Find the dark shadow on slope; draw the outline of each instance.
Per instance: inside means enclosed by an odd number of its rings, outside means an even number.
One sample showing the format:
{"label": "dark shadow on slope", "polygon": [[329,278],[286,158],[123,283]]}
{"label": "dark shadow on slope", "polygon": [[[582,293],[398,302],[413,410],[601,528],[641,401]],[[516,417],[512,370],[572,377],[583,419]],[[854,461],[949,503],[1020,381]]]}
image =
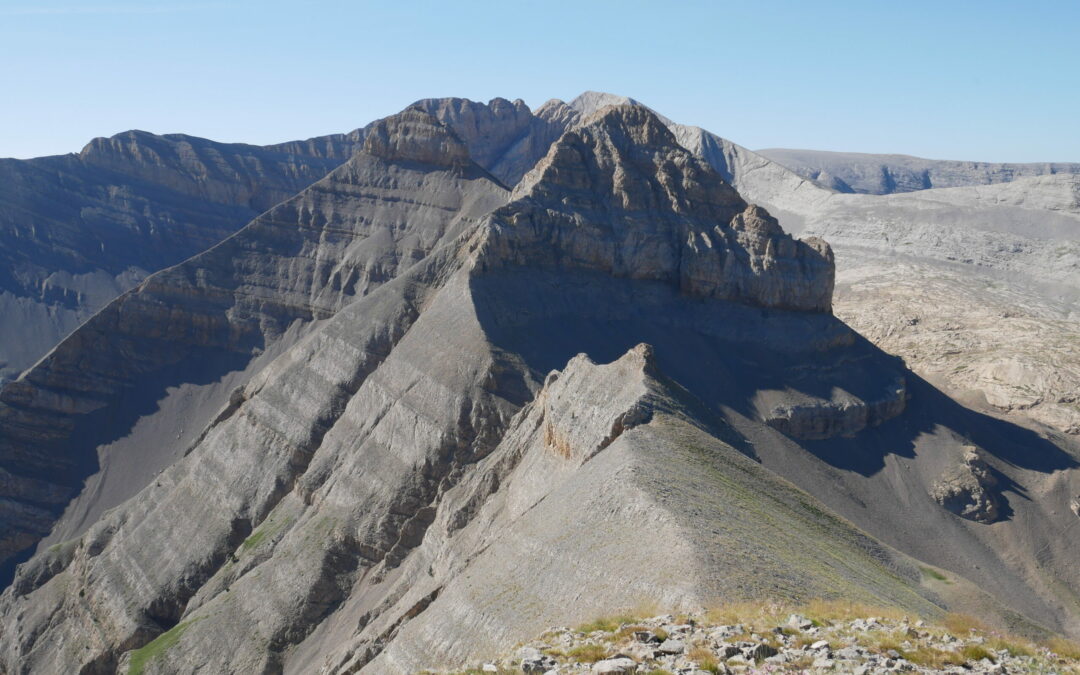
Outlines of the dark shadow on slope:
{"label": "dark shadow on slope", "polygon": [[20,551],[9,558],[0,566],[0,588],[7,589],[14,579],[18,566],[28,561],[34,554],[36,550],[37,543]]}
{"label": "dark shadow on slope", "polygon": [[[44,479],[55,484],[69,486],[74,489],[73,500],[81,492],[86,480],[99,471],[99,448],[128,437],[141,419],[155,414],[171,388],[186,384],[204,385],[219,381],[230,373],[243,370],[253,357],[254,351],[239,352],[217,349],[184,347],[177,345],[176,352],[186,352],[178,361],[136,376],[133,384],[121,389],[108,404],[97,410],[77,417],[71,434],[55,452],[62,453],[67,463],[64,469],[59,471],[23,472],[27,477]],[[31,558],[39,544],[35,544],[22,550],[0,568],[0,587],[6,588],[12,582],[17,565]],[[165,451],[171,440],[163,436],[173,433],[172,427],[157,430],[158,442],[145,449],[147,453]],[[41,505],[58,520],[70,504],[70,500],[60,505]],[[131,486],[132,494],[144,486]]]}
{"label": "dark shadow on slope", "polygon": [[[562,270],[543,271],[518,268],[476,276],[472,282],[478,317],[491,340],[499,347],[522,356],[538,379],[553,369],[562,369],[570,358],[583,352],[600,363],[612,362],[641,341],[654,346],[659,369],[714,412],[725,405],[752,419],[761,419],[758,406],[762,396],[810,396],[828,399],[835,387],[868,401],[887,389],[896,376],[904,375],[911,400],[904,414],[848,438],[796,442],[832,466],[869,477],[883,469],[887,454],[913,457],[920,438],[946,429],[957,438],[968,438],[990,454],[1026,470],[1050,472],[1078,466],[1076,460],[1049,441],[1028,429],[967,409],[903,367],[901,360],[877,348],[830,315],[771,310],[685,297],[664,283],[611,278],[605,274]],[[1023,496],[1021,485],[1001,486]]]}
{"label": "dark shadow on slope", "polygon": [[188,353],[180,361],[142,375],[135,384],[122,390],[112,404],[78,418],[72,438],[67,446],[73,454],[86,458],[85,468],[93,467],[93,471],[82,474],[80,481],[97,469],[97,448],[127,437],[140,419],[155,414],[170,388],[186,384],[205,385],[219,381],[229,373],[243,370],[253,357],[251,352],[246,353],[204,348],[188,348]]}
{"label": "dark shadow on slope", "polygon": [[[1022,469],[1046,473],[1078,467],[1076,460],[1053,443],[1027,428],[970,409],[962,405],[910,370],[905,373],[910,398],[905,413],[879,426],[865,430],[852,438],[837,438],[824,441],[802,441],[803,446],[833,466],[868,476],[874,474],[884,466],[885,457],[889,453],[912,458],[916,452],[916,442],[920,435],[933,432],[940,427],[980,447],[992,455]],[[999,475],[1001,488],[1026,498],[1023,488]]]}

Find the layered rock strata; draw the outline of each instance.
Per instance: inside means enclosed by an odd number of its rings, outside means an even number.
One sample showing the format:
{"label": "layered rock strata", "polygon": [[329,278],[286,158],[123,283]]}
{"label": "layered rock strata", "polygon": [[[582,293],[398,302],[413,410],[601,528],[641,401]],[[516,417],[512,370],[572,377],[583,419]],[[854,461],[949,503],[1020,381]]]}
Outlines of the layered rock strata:
{"label": "layered rock strata", "polygon": [[799,241],[784,233],[774,218],[758,206],[748,205],[717,173],[677,144],[674,136],[654,114],[640,106],[610,107],[598,111],[577,129],[566,133],[514,190],[516,201],[492,215],[493,235],[481,263],[490,266],[506,263],[570,267],[600,271],[618,277],[663,281],[674,284],[686,295],[796,310],[828,312],[831,306],[833,264],[830,250],[823,240]]}
{"label": "layered rock strata", "polygon": [[162,136],[131,130],[109,138],[94,139],[78,154],[24,160],[0,159],[0,312],[8,319],[0,325],[0,382],[14,378],[97,310],[153,272],[175,264],[220,242],[260,213],[304,189],[346,160],[363,143],[362,132],[269,147],[219,143],[183,135]]}
{"label": "layered rock strata", "polygon": [[[126,393],[143,388],[146,395],[159,396],[197,363],[220,369],[202,376],[213,380],[248,363],[254,356],[285,335],[296,321],[305,324],[328,317],[426,256],[445,237],[455,237],[463,212],[479,215],[505,200],[503,189],[469,160],[464,145],[427,114],[414,111],[375,126],[366,150],[300,196],[277,206],[234,237],[186,263],[154,276],[107,307],[44,358],[38,366],[0,391],[0,461],[12,477],[6,504],[21,517],[5,520],[2,550],[5,558],[26,547],[28,535],[39,538],[97,461],[97,435],[110,432],[95,412],[106,408],[114,418],[137,417],[138,401],[129,401]],[[429,153],[425,136],[439,129],[439,153]],[[44,481],[53,497],[37,500],[33,481]],[[129,485],[112,502],[132,495],[141,485]],[[185,447],[197,438],[176,438]],[[148,440],[144,442],[173,443],[174,439]]]}
{"label": "layered rock strata", "polygon": [[[1015,503],[1013,521],[979,529],[935,504],[922,477],[958,444],[950,434],[981,433],[980,446],[1009,458],[1009,479],[1065,494],[1075,473],[1066,453],[963,410],[913,378],[912,408],[874,428],[843,427],[856,437],[802,441],[763,423],[764,411],[796,401],[827,410],[843,401],[875,401],[907,372],[828,313],[833,271],[826,247],[793,240],[680,145],[661,120],[636,105],[601,109],[561,136],[512,192],[475,160],[486,137],[514,139],[521,119],[451,102],[435,110],[456,119],[503,120],[471,138],[419,108],[370,127],[363,151],[303,193],[271,210],[212,250],[157,275],[112,304],[0,396],[0,434],[13,461],[76,461],[72,449],[97,453],[107,475],[158,461],[161,467],[126,493],[83,491],[72,504],[113,502],[84,529],[77,528],[34,556],[0,598],[0,662],[8,672],[344,672],[403,673],[475,660],[557,623],[582,622],[627,600],[690,607],[736,598],[829,596],[885,604],[921,614],[978,602],[989,618],[1022,614],[1065,629],[1072,617],[1018,561],[1016,545],[1046,547],[1040,558],[1058,589],[1075,587],[1075,543],[1047,537],[1058,516]],[[978,575],[994,575],[996,597],[982,595],[960,575],[947,589],[927,587],[919,560],[947,568],[979,559]],[[78,425],[93,414],[128,414],[120,442],[79,447]],[[183,420],[182,448],[165,458],[151,454]],[[210,410],[182,406],[185,386],[221,402]],[[195,384],[178,367],[178,356],[208,365]],[[156,406],[125,410],[125,394],[147,392]],[[552,103],[541,119],[570,120],[564,108]]]}

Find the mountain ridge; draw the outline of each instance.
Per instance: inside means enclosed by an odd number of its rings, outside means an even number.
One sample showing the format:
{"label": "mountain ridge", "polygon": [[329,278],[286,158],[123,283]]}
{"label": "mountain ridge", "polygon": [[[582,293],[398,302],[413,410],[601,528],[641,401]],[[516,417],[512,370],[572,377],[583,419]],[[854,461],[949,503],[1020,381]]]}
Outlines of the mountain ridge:
{"label": "mountain ridge", "polygon": [[[425,102],[369,126],[362,150],[329,174],[195,258],[157,273],[108,306],[0,394],[0,461],[70,461],[80,417],[112,415],[120,423],[78,449],[101,462],[39,550],[0,597],[0,660],[11,673],[65,669],[112,673],[130,667],[136,647],[153,650],[143,672],[402,672],[462,664],[560,622],[582,621],[633,599],[689,607],[737,597],[828,595],[891,605],[928,615],[975,604],[990,620],[1078,632],[1076,541],[1056,536],[1073,521],[1067,500],[1080,491],[1077,447],[962,407],[860,336],[830,313],[834,263],[827,246],[797,241],[726,183],[722,171],[685,149],[663,120],[633,102],[583,113],[556,101],[535,115],[508,101],[485,105],[455,99]],[[996,478],[994,522],[965,518],[934,499],[934,485],[957,472],[973,443]],[[936,584],[924,564],[955,574],[956,586]],[[767,175],[811,186],[790,172],[755,163]],[[520,172],[559,125],[565,125],[527,172]],[[107,485],[110,474],[139,479],[121,491]],[[982,498],[963,484],[953,500]],[[24,480],[26,495],[52,488]]]}
{"label": "mountain ridge", "polygon": [[1006,183],[1021,178],[1045,175],[1080,173],[1080,162],[1057,162],[1001,163],[977,161],[937,160],[901,154],[883,154],[768,148],[755,152],[787,167],[802,176],[843,193],[888,194],[930,189]]}
{"label": "mountain ridge", "polygon": [[138,130],[91,140],[80,153],[26,160],[0,160],[0,311],[19,320],[0,324],[0,381],[12,379],[97,310],[153,272],[175,264],[218,243],[250,219],[315,181],[348,157],[360,134],[267,147],[220,143],[181,134],[158,136]]}

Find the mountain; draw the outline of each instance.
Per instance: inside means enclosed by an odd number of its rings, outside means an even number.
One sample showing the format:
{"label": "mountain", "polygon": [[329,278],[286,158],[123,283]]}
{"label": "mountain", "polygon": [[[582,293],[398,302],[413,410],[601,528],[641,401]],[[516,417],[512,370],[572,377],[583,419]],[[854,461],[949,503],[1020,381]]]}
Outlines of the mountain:
{"label": "mountain", "polygon": [[7,319],[0,324],[0,382],[12,379],[46,353],[59,340],[111,300],[153,272],[175,264],[221,241],[260,213],[316,181],[345,160],[362,141],[362,131],[266,147],[220,143],[178,134],[162,136],[131,130],[113,137],[93,139],[80,153],[26,160],[0,159],[0,313]]}
{"label": "mountain", "polygon": [[[27,555],[0,599],[0,669],[9,672],[410,672],[472,663],[556,625],[571,625],[636,603],[690,609],[733,600],[840,598],[936,617],[960,609],[1020,632],[1080,634],[1078,539],[1064,535],[1078,520],[1070,505],[1080,492],[1080,448],[1072,437],[1046,434],[962,406],[832,314],[837,275],[833,249],[819,237],[793,238],[767,210],[739,193],[740,183],[801,210],[808,229],[838,195],[702,132],[718,153],[703,157],[680,141],[692,135],[634,102],[589,95],[569,104],[552,100],[534,112],[514,101],[427,100],[365,128],[363,146],[335,169],[199,255],[151,275],[86,321],[0,394],[0,465],[4,470],[3,554],[11,562]],[[777,180],[801,186],[792,197]]]}
{"label": "mountain", "polygon": [[[1073,337],[1080,329],[1080,251],[1076,245],[1080,224],[1080,194],[1075,173],[1019,178],[1021,171],[996,173],[996,178],[1017,177],[1012,182],[886,195],[842,194],[817,182],[817,175],[796,173],[764,154],[756,153],[705,130],[666,121],[682,145],[710,163],[741,195],[771,211],[788,231],[824,237],[836,250],[837,284],[834,304],[837,315],[885,350],[902,356],[907,364],[970,405],[1023,422],[1050,426],[1050,433],[1080,434],[1080,370]],[[570,105],[586,111],[599,102],[637,102],[608,94],[587,92]],[[1080,165],[1053,165],[1057,171]]]}
{"label": "mountain", "polygon": [[999,163],[933,160],[903,155],[883,155],[787,149],[761,149],[757,153],[790,169],[800,175],[839,192],[871,194],[891,194],[938,188],[945,188],[1006,183],[1017,179],[1060,174],[1080,174],[1080,163]]}

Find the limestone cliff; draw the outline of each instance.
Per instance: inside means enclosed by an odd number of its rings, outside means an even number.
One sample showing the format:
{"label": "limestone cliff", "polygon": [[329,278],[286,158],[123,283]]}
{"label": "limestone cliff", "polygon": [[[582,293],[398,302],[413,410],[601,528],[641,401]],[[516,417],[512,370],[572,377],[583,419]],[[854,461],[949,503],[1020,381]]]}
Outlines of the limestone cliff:
{"label": "limestone cliff", "polygon": [[175,264],[220,242],[261,212],[299,192],[343,162],[362,142],[362,133],[267,147],[220,143],[183,135],[160,136],[140,131],[130,131],[108,138],[95,138],[78,154],[24,160],[0,159],[0,311],[6,320],[0,323],[0,382],[14,378],[97,310],[153,272]]}
{"label": "limestone cliff", "polygon": [[492,232],[482,263],[491,266],[507,263],[559,266],[603,271],[619,278],[662,280],[673,284],[688,295],[798,310],[830,311],[833,276],[831,252],[823,240],[800,242],[787,235],[764,209],[747,204],[718,174],[679,145],[665,124],[642,106],[616,106],[602,109],[564,135],[514,190],[515,201],[492,215]]}

